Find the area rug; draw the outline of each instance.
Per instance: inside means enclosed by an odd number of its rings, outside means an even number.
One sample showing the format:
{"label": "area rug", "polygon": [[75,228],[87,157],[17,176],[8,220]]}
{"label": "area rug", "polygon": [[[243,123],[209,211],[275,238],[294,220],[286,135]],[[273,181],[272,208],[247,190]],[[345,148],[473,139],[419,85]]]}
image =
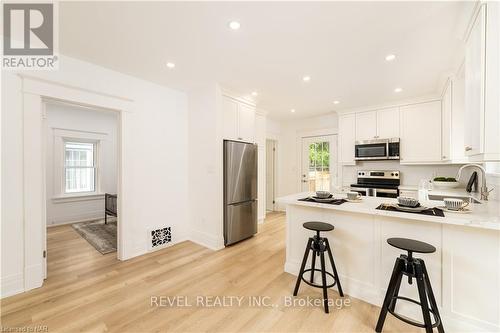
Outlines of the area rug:
{"label": "area rug", "polygon": [[104,220],[99,220],[95,221],[83,222],[72,224],[72,226],[76,232],[82,236],[86,240],[98,251],[102,254],[108,254],[106,253],[116,252],[117,248],[117,222],[108,222],[108,224],[104,224]]}

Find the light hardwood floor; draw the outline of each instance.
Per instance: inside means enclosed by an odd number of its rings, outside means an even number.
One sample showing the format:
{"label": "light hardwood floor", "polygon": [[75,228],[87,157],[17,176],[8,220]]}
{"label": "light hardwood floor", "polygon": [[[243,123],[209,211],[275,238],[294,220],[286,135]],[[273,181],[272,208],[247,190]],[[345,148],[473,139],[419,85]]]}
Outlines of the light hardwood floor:
{"label": "light hardwood floor", "polygon": [[[99,332],[103,331],[124,332],[176,331],[245,332],[373,332],[380,308],[356,299],[351,299],[351,306],[331,310],[330,314],[325,314],[322,307],[286,307],[284,301],[293,291],[295,277],[283,271],[285,256],[285,218],[283,213],[271,213],[259,228],[259,233],[251,239],[217,252],[212,251],[191,242],[183,242],[172,247],[123,262],[117,260],[115,254],[101,255],[69,226],[48,228],[48,278],[41,288],[1,300],[1,327],[47,326],[49,332]],[[196,296],[265,296],[266,304],[275,303],[277,307],[262,307],[248,306],[245,298],[244,307],[196,307]],[[170,306],[160,307],[151,305],[151,296],[185,296],[193,307]],[[383,332],[397,332],[419,331],[388,315]],[[321,291],[302,283],[298,298],[321,299]],[[333,290],[328,293],[331,299],[339,299],[338,294]]]}

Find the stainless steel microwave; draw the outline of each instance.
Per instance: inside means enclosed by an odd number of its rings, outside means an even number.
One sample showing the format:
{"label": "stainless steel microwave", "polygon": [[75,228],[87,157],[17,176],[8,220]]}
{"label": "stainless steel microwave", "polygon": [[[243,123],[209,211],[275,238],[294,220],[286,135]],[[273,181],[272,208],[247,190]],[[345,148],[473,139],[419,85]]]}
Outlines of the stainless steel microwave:
{"label": "stainless steel microwave", "polygon": [[392,138],[390,139],[381,139],[358,141],[355,142],[355,160],[400,160],[400,138]]}

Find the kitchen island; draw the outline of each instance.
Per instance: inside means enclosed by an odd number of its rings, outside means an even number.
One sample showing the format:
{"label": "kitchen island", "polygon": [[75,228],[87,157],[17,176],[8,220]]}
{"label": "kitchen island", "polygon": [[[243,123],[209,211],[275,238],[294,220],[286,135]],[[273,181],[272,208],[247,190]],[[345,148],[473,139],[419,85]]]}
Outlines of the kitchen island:
{"label": "kitchen island", "polygon": [[[324,204],[297,200],[306,197],[311,193],[300,193],[277,199],[279,203],[286,205],[287,222],[285,271],[297,276],[307,240],[313,234],[301,226],[305,221],[322,221],[334,225],[335,230],[323,234],[330,242],[344,293],[378,306],[382,303],[396,258],[404,252],[388,245],[386,240],[391,237],[401,237],[419,240],[432,244],[438,250],[431,254],[415,254],[425,260],[446,330],[479,331],[500,331],[500,206],[497,200],[474,205],[472,212],[467,214],[445,212],[445,217],[379,210],[375,209],[382,203],[395,203],[396,199],[372,197],[364,197],[360,203],[347,202],[340,205]],[[396,311],[421,321],[422,315],[418,306],[398,301]],[[399,295],[419,299],[415,284],[410,285],[404,279]],[[444,203],[437,201],[424,202],[425,206],[438,206]],[[346,197],[343,193],[335,197]],[[329,297],[340,297],[331,293]]]}

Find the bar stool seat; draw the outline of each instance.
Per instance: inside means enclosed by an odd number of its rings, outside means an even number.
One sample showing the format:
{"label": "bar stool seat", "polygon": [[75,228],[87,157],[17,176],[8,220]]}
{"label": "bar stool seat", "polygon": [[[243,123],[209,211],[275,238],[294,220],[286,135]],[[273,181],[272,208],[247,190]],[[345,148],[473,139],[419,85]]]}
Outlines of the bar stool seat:
{"label": "bar stool seat", "polygon": [[427,243],[416,240],[404,238],[387,238],[387,243],[392,246],[400,249],[417,253],[433,253],[437,250],[435,247]]}
{"label": "bar stool seat", "polygon": [[[392,246],[407,251],[409,254],[402,254],[397,258],[382,306],[378,321],[376,327],[376,332],[381,332],[388,312],[400,320],[417,327],[424,328],[427,333],[433,333],[433,328],[437,328],[439,333],[444,333],[444,329],[429,277],[424,260],[413,257],[413,252],[418,253],[432,253],[436,251],[435,247],[427,243],[416,240],[404,238],[388,238],[387,243]],[[423,323],[412,320],[395,312],[395,307],[398,300],[411,302],[420,306],[424,321]],[[408,276],[408,282],[411,286],[413,278],[417,283],[419,301],[405,297],[399,296],[399,292],[403,275]],[[431,320],[431,313],[434,318],[434,324]]]}
{"label": "bar stool seat", "polygon": [[[301,281],[303,281],[313,287],[322,288],[323,292],[323,302],[326,313],[329,313],[327,289],[336,285],[338,289],[340,296],[344,296],[337,271],[336,269],[328,239],[320,236],[320,232],[325,232],[334,230],[334,226],[328,223],[313,221],[302,224],[304,228],[309,230],[316,231],[316,235],[308,239],[303,259],[294,290],[293,295],[297,296]],[[327,272],[325,265],[325,252],[327,252],[329,257],[333,273]],[[316,271],[321,273],[322,283],[318,284],[314,283],[314,274]],[[312,259],[311,268],[305,269],[310,250],[312,253]],[[316,256],[320,257],[320,269],[315,268]],[[333,280],[333,283],[327,284],[326,276],[330,276]],[[309,281],[303,276],[310,271],[310,276]]]}
{"label": "bar stool seat", "polygon": [[312,221],[311,222],[307,222],[303,224],[303,227],[307,229],[319,232],[323,231],[324,232],[330,231],[334,230],[334,226],[328,223]]}

